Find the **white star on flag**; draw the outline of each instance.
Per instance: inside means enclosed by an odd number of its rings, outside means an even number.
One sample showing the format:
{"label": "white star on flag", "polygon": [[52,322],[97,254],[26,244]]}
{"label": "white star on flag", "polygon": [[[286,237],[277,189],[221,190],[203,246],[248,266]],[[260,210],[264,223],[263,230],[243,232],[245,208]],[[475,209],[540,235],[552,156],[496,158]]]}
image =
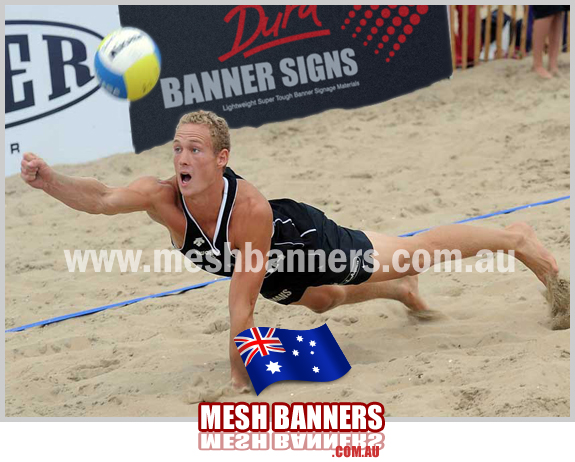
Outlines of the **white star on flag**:
{"label": "white star on flag", "polygon": [[313,369],[314,372],[317,373],[319,372],[319,368],[316,366],[314,366]]}
{"label": "white star on flag", "polygon": [[293,354],[294,356],[298,356],[299,354],[298,350],[293,350]]}
{"label": "white star on flag", "polygon": [[314,353],[314,351],[309,352],[313,355]]}
{"label": "white star on flag", "polygon": [[280,369],[282,366],[277,363],[279,362],[274,362],[276,363],[269,361],[271,362],[267,365],[267,371],[271,371],[272,372],[272,376],[275,372],[281,372]]}
{"label": "white star on flag", "polygon": [[310,346],[314,347],[316,346],[316,342],[312,340],[311,342],[310,340]]}
{"label": "white star on flag", "polygon": [[299,334],[296,338],[298,342],[299,342],[303,341],[303,337],[300,335]]}

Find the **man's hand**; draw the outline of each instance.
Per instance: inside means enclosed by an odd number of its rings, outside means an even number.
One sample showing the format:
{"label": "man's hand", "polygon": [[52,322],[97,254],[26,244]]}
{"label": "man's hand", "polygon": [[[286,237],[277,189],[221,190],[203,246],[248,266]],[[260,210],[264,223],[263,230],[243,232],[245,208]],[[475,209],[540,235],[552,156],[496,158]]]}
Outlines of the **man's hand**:
{"label": "man's hand", "polygon": [[23,156],[21,163],[21,177],[25,182],[34,188],[38,189],[42,189],[51,181],[53,174],[52,170],[43,159],[32,153],[26,152]]}
{"label": "man's hand", "polygon": [[234,391],[240,393],[250,393],[253,389],[249,376],[246,377],[236,378],[233,377],[235,371],[232,371],[232,375],[231,386]]}

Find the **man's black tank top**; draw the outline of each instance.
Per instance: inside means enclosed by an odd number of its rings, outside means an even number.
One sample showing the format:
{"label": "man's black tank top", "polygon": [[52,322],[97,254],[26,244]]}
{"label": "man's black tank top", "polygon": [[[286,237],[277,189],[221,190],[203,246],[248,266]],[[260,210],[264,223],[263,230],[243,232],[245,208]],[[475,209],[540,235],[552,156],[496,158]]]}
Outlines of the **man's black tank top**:
{"label": "man's black tank top", "polygon": [[[235,265],[235,257],[232,253],[229,244],[229,224],[237,194],[237,181],[243,179],[227,167],[224,173],[224,191],[213,241],[208,238],[195,220],[192,213],[187,207],[183,197],[180,192],[180,197],[186,220],[186,231],[183,246],[178,250],[193,261],[200,268],[208,272],[222,276],[232,276]],[[278,199],[269,201],[273,214],[273,232],[271,238],[271,253],[266,278],[274,272],[274,262],[280,261],[273,257],[284,255],[286,251],[300,249],[305,253],[318,247],[318,232],[321,232],[312,219],[308,210],[313,208],[304,204],[288,199]],[[299,264],[296,259],[295,265]]]}

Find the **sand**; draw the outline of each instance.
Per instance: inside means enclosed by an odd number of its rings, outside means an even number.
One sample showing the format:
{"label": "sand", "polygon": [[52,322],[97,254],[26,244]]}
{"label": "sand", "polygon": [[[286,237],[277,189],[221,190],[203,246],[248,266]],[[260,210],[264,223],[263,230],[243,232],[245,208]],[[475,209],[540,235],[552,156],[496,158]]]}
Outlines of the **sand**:
{"label": "sand", "polygon": [[[284,307],[260,298],[256,308],[256,325],[308,330],[327,322],[353,368],[346,376],[332,383],[279,382],[259,395],[222,395],[221,389],[228,381],[227,281],[182,295],[152,300],[6,336],[6,412],[8,416],[197,416],[197,402],[215,399],[237,401],[380,401],[389,416],[569,416],[570,329],[556,330],[545,297],[545,287],[518,261],[514,273],[426,273],[420,276],[420,290],[432,307],[445,315],[440,322],[415,322],[398,302],[378,300],[340,308],[320,316],[302,307]],[[562,55],[561,78],[543,82],[529,72],[531,61],[497,61],[457,74],[455,78],[389,102],[351,111],[335,110],[303,119],[232,132],[232,168],[258,187],[268,198],[291,197],[321,208],[341,225],[395,235],[489,212],[570,194],[569,130],[569,58]],[[6,328],[213,279],[208,273],[123,273],[67,272],[63,249],[144,249],[144,263],[153,263],[153,249],[170,248],[168,232],[143,213],[113,217],[82,214],[25,185],[18,177],[6,178]],[[95,177],[111,185],[125,185],[142,175],[171,176],[171,150],[167,144],[138,155],[120,154],[88,164],[58,167],[65,174]],[[569,200],[480,221],[478,226],[500,228],[518,220],[529,222],[558,260],[562,277],[569,278]]]}

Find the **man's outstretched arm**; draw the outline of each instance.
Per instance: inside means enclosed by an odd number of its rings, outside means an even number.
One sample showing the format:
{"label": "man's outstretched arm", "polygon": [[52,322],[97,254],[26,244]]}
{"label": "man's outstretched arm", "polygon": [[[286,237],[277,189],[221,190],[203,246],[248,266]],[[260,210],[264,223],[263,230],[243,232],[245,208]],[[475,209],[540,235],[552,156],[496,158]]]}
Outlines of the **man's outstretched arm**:
{"label": "man's outstretched arm", "polygon": [[151,177],[140,178],[125,188],[115,188],[109,187],[95,179],[72,177],[57,173],[41,158],[31,153],[25,153],[21,165],[21,177],[26,183],[35,188],[40,189],[72,208],[81,211],[93,214],[100,214],[113,215],[121,213],[128,213],[138,211],[149,211],[152,207],[152,195],[158,184],[158,180]]}
{"label": "man's outstretched arm", "polygon": [[[232,386],[237,389],[242,389],[250,385],[250,380],[240,355],[234,342],[233,338],[243,331],[254,326],[253,312],[265,276],[268,253],[270,249],[273,224],[273,215],[268,202],[262,196],[262,200],[250,209],[250,213],[242,217],[241,236],[238,247],[241,253],[236,260],[236,265],[231,282],[229,296],[230,326],[230,357]],[[252,270],[246,271],[246,264],[251,263]],[[252,255],[249,255],[248,243],[251,244]],[[256,258],[256,252],[261,254],[261,258]],[[258,264],[262,266],[255,270]]]}

